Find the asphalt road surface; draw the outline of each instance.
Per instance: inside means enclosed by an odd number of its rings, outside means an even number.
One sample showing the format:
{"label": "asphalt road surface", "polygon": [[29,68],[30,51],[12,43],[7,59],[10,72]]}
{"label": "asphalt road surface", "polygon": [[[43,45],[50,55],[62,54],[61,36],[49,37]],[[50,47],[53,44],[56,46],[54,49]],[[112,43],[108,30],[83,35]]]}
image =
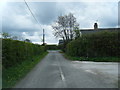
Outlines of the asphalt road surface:
{"label": "asphalt road surface", "polygon": [[[19,82],[16,84],[15,88],[117,88],[117,80],[115,81],[112,78],[111,81],[113,80],[114,82],[115,83],[107,81],[110,78],[106,76],[99,73],[92,72],[92,74],[90,70],[86,71],[82,68],[76,68],[75,63],[72,62],[74,61],[70,61],[64,58],[62,54],[57,51],[49,51],[49,54],[39,63]],[[80,64],[78,65],[82,65],[84,64]],[[85,64],[84,65],[85,67]]]}

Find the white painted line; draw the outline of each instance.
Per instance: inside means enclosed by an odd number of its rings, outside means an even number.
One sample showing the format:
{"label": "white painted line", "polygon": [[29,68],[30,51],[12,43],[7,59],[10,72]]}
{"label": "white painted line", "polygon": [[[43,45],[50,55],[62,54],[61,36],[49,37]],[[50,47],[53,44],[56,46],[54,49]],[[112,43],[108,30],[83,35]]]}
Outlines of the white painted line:
{"label": "white painted line", "polygon": [[64,85],[64,87],[67,87],[65,78],[61,68],[59,60],[57,58],[58,62],[58,65],[60,73],[60,75]]}
{"label": "white painted line", "polygon": [[84,70],[87,72],[91,73],[95,75],[96,75],[98,74],[90,70]]}
{"label": "white painted line", "polygon": [[65,81],[65,78],[62,71],[61,67],[59,65],[60,74],[63,81]]}
{"label": "white painted line", "polygon": [[65,78],[63,74],[62,70],[60,66],[60,64],[58,65],[59,67],[60,75],[63,81],[65,81]]}
{"label": "white painted line", "polygon": [[61,67],[59,63],[59,62],[58,60],[58,65],[60,73],[60,75],[63,81],[65,79],[62,71]]}

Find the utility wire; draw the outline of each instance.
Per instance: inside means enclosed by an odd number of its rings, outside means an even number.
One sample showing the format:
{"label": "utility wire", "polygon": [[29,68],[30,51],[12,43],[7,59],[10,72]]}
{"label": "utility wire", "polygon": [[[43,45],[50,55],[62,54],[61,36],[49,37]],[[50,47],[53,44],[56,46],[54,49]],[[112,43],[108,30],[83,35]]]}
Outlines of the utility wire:
{"label": "utility wire", "polygon": [[28,9],[35,20],[39,25],[40,23],[39,22],[33,13],[26,1],[24,0],[25,3],[28,8]]}
{"label": "utility wire", "polygon": [[[39,22],[33,13],[26,1],[24,0],[25,3],[28,8],[28,9],[35,20],[40,26],[41,27],[40,23]],[[44,32],[44,28],[43,31],[43,40],[44,40],[44,36],[45,36]],[[44,45],[44,41],[43,42]]]}

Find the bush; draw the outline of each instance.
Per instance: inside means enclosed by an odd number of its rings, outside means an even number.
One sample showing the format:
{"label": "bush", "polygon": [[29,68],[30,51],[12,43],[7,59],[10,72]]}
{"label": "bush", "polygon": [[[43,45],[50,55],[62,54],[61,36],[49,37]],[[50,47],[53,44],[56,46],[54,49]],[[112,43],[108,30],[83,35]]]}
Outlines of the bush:
{"label": "bush", "polygon": [[101,57],[104,56],[102,57],[106,56],[104,57],[109,56],[120,56],[120,46],[119,48],[120,44],[120,37],[118,37],[120,34],[120,32],[111,32],[103,31],[101,32],[100,32],[92,34],[84,35],[76,40],[74,40],[67,45],[66,53],[71,56],[82,57],[82,56],[87,57]]}
{"label": "bush", "polygon": [[49,50],[58,50],[58,46],[56,45],[46,45],[46,49]]}
{"label": "bush", "polygon": [[34,44],[27,42],[15,40],[7,39],[3,39],[2,42],[2,62],[3,68],[8,68],[14,66],[14,65],[22,63],[22,61],[27,60],[31,60],[32,62],[32,57],[38,55],[39,55],[46,51],[44,46],[39,46],[41,45]]}

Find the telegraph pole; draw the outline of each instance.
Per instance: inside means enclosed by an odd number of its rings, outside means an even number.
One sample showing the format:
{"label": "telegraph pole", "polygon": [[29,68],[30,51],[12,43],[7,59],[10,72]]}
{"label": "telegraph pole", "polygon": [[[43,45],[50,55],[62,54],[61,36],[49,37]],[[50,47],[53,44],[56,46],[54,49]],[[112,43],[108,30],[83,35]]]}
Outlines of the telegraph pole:
{"label": "telegraph pole", "polygon": [[43,45],[45,45],[45,39],[44,28],[43,31]]}

